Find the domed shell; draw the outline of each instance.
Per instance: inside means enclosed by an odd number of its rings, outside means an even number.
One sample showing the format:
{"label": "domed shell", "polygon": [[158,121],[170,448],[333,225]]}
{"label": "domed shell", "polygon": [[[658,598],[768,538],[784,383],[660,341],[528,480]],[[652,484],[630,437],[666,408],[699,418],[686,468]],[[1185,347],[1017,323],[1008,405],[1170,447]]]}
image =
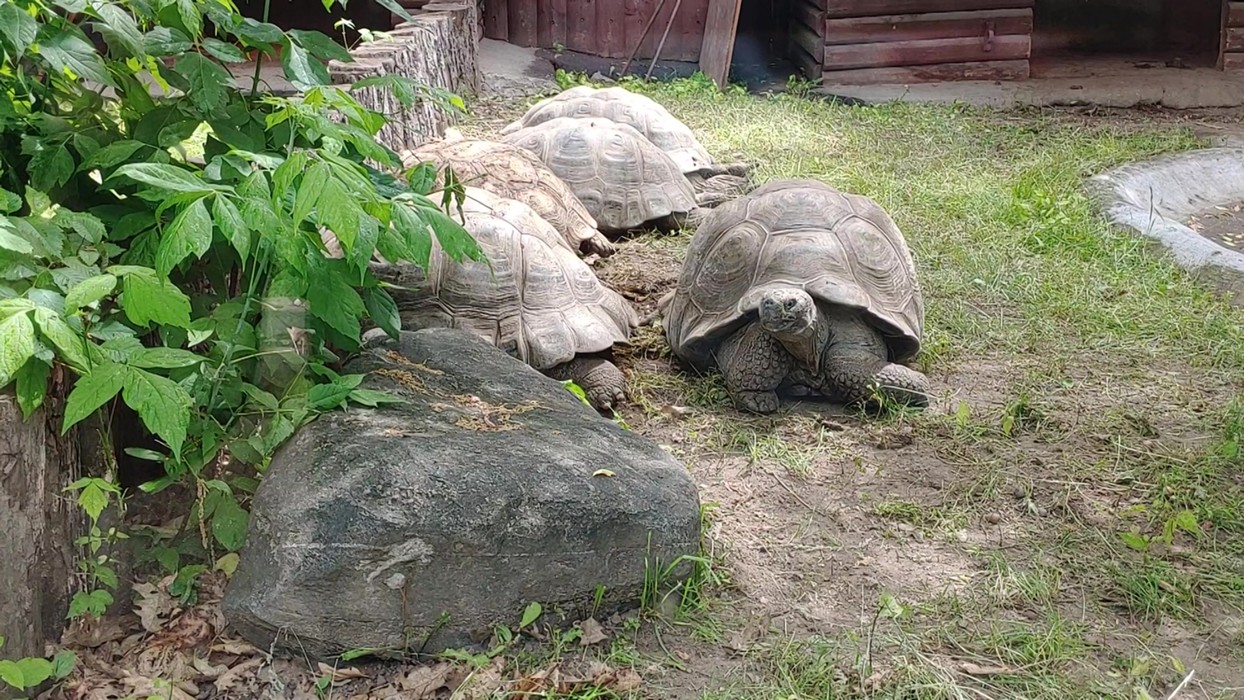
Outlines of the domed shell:
{"label": "domed shell", "polygon": [[[462,220],[484,253],[485,261],[454,261],[446,255],[435,237],[427,271],[412,265],[393,265],[379,276],[407,289],[391,288],[404,328],[451,327],[469,330],[541,371],[573,359],[576,354],[600,352],[619,344],[627,344],[639,321],[635,309],[620,295],[602,284],[585,262],[576,256],[558,233],[525,204],[497,196],[478,188],[467,188],[462,218],[452,209],[453,218]],[[433,201],[439,201],[440,193],[432,193]]]}
{"label": "domed shell", "polygon": [[685,214],[696,208],[696,195],[690,183],[672,159],[632,127],[601,118],[588,119],[563,117],[515,131],[503,137],[504,141],[531,151],[568,185],[602,229],[615,231],[632,229],[672,214]]}
{"label": "domed shell", "polygon": [[701,369],[713,366],[712,354],[718,343],[754,317],[765,291],[778,288],[803,289],[820,302],[863,310],[887,338],[892,362],[905,362],[919,351],[925,309],[913,259],[903,236],[890,216],[870,198],[842,192],[813,179],[775,181],[713,210],[701,223],[688,249],[676,290],[664,314],[664,328],[673,352]]}
{"label": "domed shell", "polygon": [[501,133],[505,135],[558,118],[604,118],[634,127],[674,160],[685,175],[712,167],[713,159],[691,130],[654,99],[619,87],[595,88],[591,86],[577,86],[536,103],[521,117],[504,128]]}
{"label": "domed shell", "polygon": [[559,178],[532,152],[512,144],[478,139],[460,139],[451,141],[434,141],[403,153],[404,166],[409,167],[417,162],[431,162],[441,168],[448,163],[463,185],[482,189],[504,198],[516,200],[527,205],[556,229],[576,252],[584,242],[598,235],[597,223],[566,183]]}

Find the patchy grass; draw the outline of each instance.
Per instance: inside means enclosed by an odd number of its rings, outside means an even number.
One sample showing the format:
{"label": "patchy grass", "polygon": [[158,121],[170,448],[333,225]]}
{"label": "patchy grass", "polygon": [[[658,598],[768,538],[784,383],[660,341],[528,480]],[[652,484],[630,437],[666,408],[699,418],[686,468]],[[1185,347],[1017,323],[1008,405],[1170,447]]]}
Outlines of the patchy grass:
{"label": "patchy grass", "polygon": [[[1244,630],[1244,481],[1239,454],[1244,368],[1244,314],[1230,307],[1130,236],[1111,231],[1080,192],[1084,178],[1116,164],[1199,145],[1188,128],[1156,112],[1153,119],[1098,119],[1057,111],[998,112],[958,107],[903,105],[851,108],[790,96],[717,95],[684,80],[674,85],[629,85],[656,98],[693,128],[718,159],[755,162],[757,179],[812,178],[874,198],[893,215],[913,249],[926,295],[925,345],[915,364],[931,376],[940,394],[930,410],[869,418],[825,404],[790,405],[775,417],[758,418],[734,412],[716,375],[692,376],[671,360],[657,329],[643,329],[625,364],[632,386],[627,422],[684,459],[718,509],[711,535],[723,548],[730,579],[678,639],[686,659],[664,672],[648,669],[654,698],[1162,698],[1195,668],[1187,691],[1201,697],[1236,697],[1244,685],[1244,661],[1237,649]],[[690,234],[638,236],[598,267],[602,278],[648,312],[675,281]],[[494,117],[498,125],[522,112],[521,104]]]}

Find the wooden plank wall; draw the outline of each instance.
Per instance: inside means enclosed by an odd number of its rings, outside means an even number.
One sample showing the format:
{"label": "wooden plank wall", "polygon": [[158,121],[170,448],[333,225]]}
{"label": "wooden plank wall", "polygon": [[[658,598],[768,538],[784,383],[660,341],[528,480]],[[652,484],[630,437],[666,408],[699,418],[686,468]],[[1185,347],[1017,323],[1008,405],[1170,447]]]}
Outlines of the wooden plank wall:
{"label": "wooden plank wall", "polygon": [[1224,29],[1222,63],[1221,67],[1228,71],[1239,71],[1244,70],[1244,2],[1232,2],[1225,2],[1224,15]]}
{"label": "wooden plank wall", "polygon": [[[583,53],[617,59],[625,59],[635,47],[653,13],[661,4],[660,0],[484,0],[484,36],[522,46],[553,49],[559,47]],[[661,60],[698,61],[709,0],[682,0],[661,53]],[[676,0],[666,0],[637,54],[637,59],[651,59],[672,13]]]}
{"label": "wooden plank wall", "polygon": [[823,85],[853,85],[883,83],[910,83],[949,80],[1011,80],[1028,78],[1033,22],[1033,0],[819,0],[824,4],[822,26],[823,43],[819,58],[823,68]]}

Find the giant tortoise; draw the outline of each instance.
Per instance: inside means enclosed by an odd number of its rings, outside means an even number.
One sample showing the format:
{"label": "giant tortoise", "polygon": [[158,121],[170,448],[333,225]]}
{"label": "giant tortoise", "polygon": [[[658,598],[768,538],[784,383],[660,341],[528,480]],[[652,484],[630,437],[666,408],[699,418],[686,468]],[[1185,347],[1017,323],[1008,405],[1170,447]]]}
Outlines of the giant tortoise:
{"label": "giant tortoise", "polygon": [[411,168],[418,161],[432,162],[439,167],[450,166],[459,180],[466,186],[478,187],[505,198],[523,202],[549,223],[577,250],[582,249],[606,258],[617,249],[597,228],[597,223],[569,187],[534,154],[516,145],[481,139],[468,139],[455,129],[448,129],[444,139],[429,142],[402,154],[404,165]]}
{"label": "giant tortoise", "polygon": [[689,127],[675,117],[662,105],[651,98],[618,86],[599,88],[582,84],[546,98],[531,106],[522,116],[505,127],[500,134],[505,135],[558,118],[603,118],[632,126],[672,158],[697,191],[731,192],[740,193],[746,189],[751,168],[745,163],[717,164]]}
{"label": "giant tortoise", "polygon": [[486,259],[453,261],[433,238],[433,250],[426,270],[412,264],[372,263],[377,278],[397,286],[390,289],[404,328],[451,327],[468,329],[549,376],[561,380],[572,380],[583,388],[591,404],[599,410],[609,410],[625,399],[625,377],[610,359],[613,346],[628,344],[639,319],[630,303],[598,280],[587,263],[578,257],[558,232],[525,204],[468,186],[462,210],[464,226],[481,248]]}
{"label": "giant tortoise", "polygon": [[903,236],[890,216],[870,198],[842,192],[814,180],[773,181],[712,211],[702,221],[690,244],[677,285],[660,303],[666,337],[674,354],[700,371],[717,366],[738,409],[767,414],[779,408],[779,391],[803,394],[811,390],[852,405],[882,399],[919,406],[928,405],[929,385],[925,375],[902,364],[915,356],[921,344],[924,304],[915,266]]}
{"label": "giant tortoise", "polygon": [[700,208],[722,202],[722,196],[714,193],[696,193],[675,162],[633,127],[602,118],[582,118],[562,117],[518,130],[503,137],[504,141],[531,151],[568,185],[606,233],[621,233],[647,226],[670,228],[683,225],[689,218],[701,216]]}

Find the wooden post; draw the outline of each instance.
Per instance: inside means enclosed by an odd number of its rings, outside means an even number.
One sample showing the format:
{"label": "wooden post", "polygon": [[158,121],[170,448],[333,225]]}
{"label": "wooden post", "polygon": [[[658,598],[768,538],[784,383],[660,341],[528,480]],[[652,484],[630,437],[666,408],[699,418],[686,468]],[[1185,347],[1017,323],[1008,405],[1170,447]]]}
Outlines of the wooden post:
{"label": "wooden post", "polygon": [[74,540],[83,533],[85,519],[72,494],[63,490],[82,474],[77,428],[60,437],[62,414],[59,401],[49,398],[49,404],[24,421],[12,393],[0,393],[0,533],[0,621],[0,634],[7,638],[0,657],[8,659],[44,655],[46,643],[59,640],[65,621],[68,602],[75,588],[73,576],[77,551]]}

